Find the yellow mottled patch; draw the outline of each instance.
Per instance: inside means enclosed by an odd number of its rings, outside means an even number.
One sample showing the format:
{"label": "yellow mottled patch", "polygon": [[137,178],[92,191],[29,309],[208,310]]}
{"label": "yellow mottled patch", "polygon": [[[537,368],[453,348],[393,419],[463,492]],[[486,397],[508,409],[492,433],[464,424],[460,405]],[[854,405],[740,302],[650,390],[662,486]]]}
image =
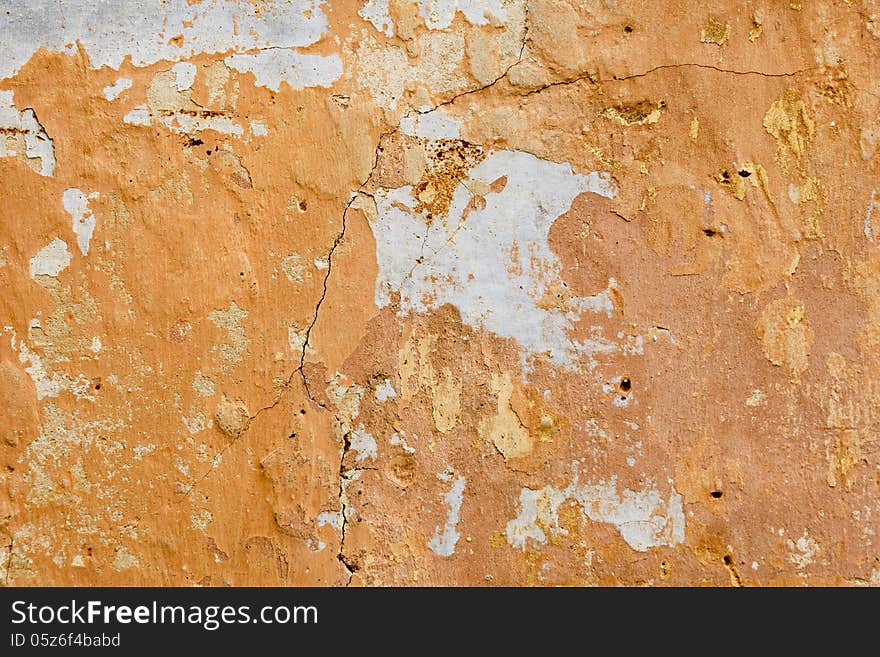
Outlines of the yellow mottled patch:
{"label": "yellow mottled patch", "polygon": [[666,102],[662,100],[655,104],[648,101],[643,101],[628,105],[623,105],[616,107],[609,107],[600,112],[599,116],[614,120],[625,126],[641,125],[651,125],[656,124],[659,120],[663,111],[666,107]]}
{"label": "yellow mottled patch", "polygon": [[554,417],[548,413],[543,413],[540,417],[538,427],[536,432],[541,442],[552,442],[555,434],[558,430],[558,426]]}
{"label": "yellow mottled patch", "polygon": [[505,547],[507,545],[507,541],[505,533],[501,531],[495,531],[490,538],[490,546],[497,549]]}
{"label": "yellow mottled patch", "polygon": [[525,556],[525,562],[527,570],[525,578],[525,586],[537,586],[541,581],[539,578],[543,572],[546,559],[542,552],[537,550],[529,550]]}
{"label": "yellow mottled patch", "polygon": [[763,125],[766,130],[777,142],[777,159],[783,171],[787,171],[792,157],[798,165],[808,143],[813,137],[815,128],[813,120],[810,118],[805,102],[799,98],[794,90],[790,89],[785,91],[781,98],[774,102],[768,110],[763,120]]}
{"label": "yellow mottled patch", "polygon": [[508,372],[502,375],[494,374],[490,383],[492,390],[497,396],[497,411],[496,415],[480,422],[479,429],[480,436],[492,442],[505,459],[521,457],[530,453],[534,446],[534,439],[525,428],[509,403],[514,389]]}
{"label": "yellow mottled patch", "polygon": [[752,14],[750,23],[749,36],[749,40],[754,43],[763,33],[763,12],[759,10]]}
{"label": "yellow mottled patch", "polygon": [[786,366],[794,377],[798,377],[807,369],[810,350],[814,339],[813,331],[806,318],[803,305],[789,298],[783,298],[770,303],[755,324],[756,333],[761,343],[765,356],[776,366]]}
{"label": "yellow mottled patch", "polygon": [[656,201],[657,197],[657,189],[652,186],[646,189],[642,197],[639,209],[641,211],[645,211],[649,205],[653,205]]}
{"label": "yellow mottled patch", "polygon": [[702,29],[700,39],[702,43],[715,44],[720,46],[725,44],[729,39],[731,32],[731,25],[711,19]]}
{"label": "yellow mottled patch", "polygon": [[841,483],[846,491],[852,490],[852,478],[851,471],[862,459],[860,430],[848,428],[840,428],[833,437],[826,439],[826,458],[828,466],[826,480],[829,487],[836,487]]}
{"label": "yellow mottled patch", "polygon": [[762,165],[748,162],[739,167],[735,167],[733,170],[725,168],[716,175],[716,180],[720,186],[726,190],[739,200],[744,200],[749,185],[754,188],[761,190],[770,205],[774,205],[769,190],[767,173]]}

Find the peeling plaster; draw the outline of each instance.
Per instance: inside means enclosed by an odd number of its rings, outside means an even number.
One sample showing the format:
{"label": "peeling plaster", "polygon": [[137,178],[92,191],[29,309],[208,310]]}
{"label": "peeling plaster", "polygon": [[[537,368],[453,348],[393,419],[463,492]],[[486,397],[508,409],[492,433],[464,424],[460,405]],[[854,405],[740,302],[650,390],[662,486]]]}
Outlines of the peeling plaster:
{"label": "peeling plaster", "polygon": [[565,534],[566,530],[559,526],[558,508],[567,500],[572,500],[580,506],[583,514],[594,521],[608,523],[616,527],[625,541],[636,551],[643,552],[653,547],[677,545],[685,541],[685,521],[682,498],[673,488],[666,502],[656,488],[637,491],[626,489],[618,493],[615,477],[608,482],[580,485],[576,479],[564,489],[547,486],[537,490],[525,488],[520,491],[518,516],[507,523],[506,534],[508,543],[513,547],[526,550],[529,538],[537,544],[544,544],[548,539],[547,534]]}
{"label": "peeling plaster", "polygon": [[583,312],[609,312],[609,304],[603,292],[596,297],[573,297],[567,309],[543,308],[538,304],[551,285],[559,282],[560,263],[548,244],[549,229],[555,220],[568,209],[576,196],[587,191],[611,199],[618,193],[608,173],[573,174],[570,165],[548,162],[526,153],[499,151],[492,154],[471,170],[468,178],[489,185],[498,179],[507,179],[501,192],[485,194],[485,207],[464,215],[472,195],[465,180],[456,187],[448,215],[428,226],[425,217],[417,212],[411,186],[376,191],[377,217],[373,225],[380,273],[376,280],[375,303],[380,308],[388,305],[394,292],[400,293],[400,313],[424,313],[447,302],[456,306],[469,326],[488,329],[499,336],[515,339],[522,349],[524,365],[528,356],[546,355],[553,364],[575,369],[581,356],[606,348],[595,342],[570,340],[569,331]]}
{"label": "peeling plaster", "polygon": [[34,256],[30,260],[30,274],[32,278],[43,275],[45,276],[56,277],[65,269],[69,266],[72,259],[72,254],[68,251],[67,244],[58,237],[54,238]]}
{"label": "peeling plaster", "polygon": [[87,195],[78,189],[70,188],[63,193],[62,202],[65,209],[72,217],[72,229],[76,235],[78,246],[83,256],[88,255],[90,243],[96,224],[96,217],[89,206],[89,201],[99,197],[97,191]]}
{"label": "peeling plaster", "polygon": [[444,527],[437,526],[434,534],[428,542],[428,546],[435,554],[445,557],[449,557],[453,555],[460,536],[457,527],[460,517],[460,513],[463,501],[463,494],[466,482],[464,477],[456,477],[450,489],[443,497],[449,509]]}
{"label": "peeling plaster", "polygon": [[96,69],[106,66],[117,70],[128,55],[135,66],[146,66],[162,60],[177,61],[200,53],[243,52],[273,47],[290,48],[307,46],[318,41],[327,28],[327,21],[319,3],[308,0],[291,0],[276,5],[267,11],[260,11],[258,5],[227,0],[214,0],[192,3],[187,0],[169,0],[158,7],[145,3],[66,2],[62,4],[52,0],[36,0],[24,3],[6,0],[0,3],[0,49],[5,54],[0,66],[0,80],[12,76],[40,47],[75,54],[78,43],[88,54],[91,66]]}
{"label": "peeling plaster", "polygon": [[224,61],[231,68],[243,73],[253,73],[256,84],[279,92],[281,83],[285,82],[295,89],[310,87],[328,87],[342,75],[342,61],[338,55],[322,56],[301,54],[291,50],[273,49],[254,54],[238,54],[227,57]]}
{"label": "peeling plaster", "polygon": [[48,136],[43,127],[39,122],[33,109],[29,108],[20,111],[14,106],[13,91],[0,90],[0,132],[10,132],[20,137],[21,143],[10,148],[9,140],[0,133],[0,157],[8,157],[18,154],[30,160],[39,160],[39,166],[32,166],[40,175],[50,177],[54,175],[56,163],[53,139]]}
{"label": "peeling plaster", "polygon": [[[450,26],[457,12],[461,12],[471,25],[484,25],[503,22],[507,16],[501,0],[417,0],[420,15],[429,30],[444,30]],[[367,0],[358,12],[363,18],[371,23],[375,29],[390,37],[394,35],[394,25],[389,12],[389,0]]]}
{"label": "peeling plaster", "polygon": [[104,97],[109,101],[114,101],[123,93],[132,87],[132,79],[122,77],[116,80],[113,85],[106,86],[103,90]]}
{"label": "peeling plaster", "polygon": [[359,428],[354,430],[351,435],[351,448],[357,452],[355,460],[359,462],[369,458],[375,461],[378,457],[376,439],[364,430],[363,424]]}

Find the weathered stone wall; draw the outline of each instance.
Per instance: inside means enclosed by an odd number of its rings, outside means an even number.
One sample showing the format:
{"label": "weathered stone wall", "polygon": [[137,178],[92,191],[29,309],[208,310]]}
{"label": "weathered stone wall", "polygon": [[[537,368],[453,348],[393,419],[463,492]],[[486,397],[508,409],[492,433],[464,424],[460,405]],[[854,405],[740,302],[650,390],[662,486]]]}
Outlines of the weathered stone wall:
{"label": "weathered stone wall", "polygon": [[146,0],[124,2],[4,0],[0,7],[0,581],[11,585],[878,584],[880,344],[880,6],[872,0],[633,2],[610,0]]}

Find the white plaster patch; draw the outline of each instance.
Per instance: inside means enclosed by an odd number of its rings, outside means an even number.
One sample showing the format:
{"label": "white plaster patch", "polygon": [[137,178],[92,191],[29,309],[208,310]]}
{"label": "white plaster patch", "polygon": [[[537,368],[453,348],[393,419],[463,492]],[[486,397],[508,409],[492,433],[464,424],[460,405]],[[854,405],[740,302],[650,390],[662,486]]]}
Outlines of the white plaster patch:
{"label": "white plaster patch", "polygon": [[470,178],[488,185],[504,177],[508,180],[500,192],[485,194],[485,207],[463,214],[472,198],[467,179],[457,185],[447,217],[435,219],[429,226],[424,216],[416,211],[411,186],[376,191],[377,216],[373,222],[379,272],[376,280],[375,301],[379,309],[390,304],[392,292],[400,292],[400,314],[423,313],[447,303],[457,306],[466,325],[489,330],[499,336],[516,340],[522,349],[524,366],[528,355],[548,354],[551,363],[574,369],[579,356],[614,351],[620,347],[598,336],[576,342],[567,336],[583,311],[610,313],[612,307],[607,290],[594,297],[571,297],[565,307],[544,303],[545,295],[552,297],[552,286],[561,286],[561,264],[548,245],[549,228],[581,192],[592,192],[611,199],[617,192],[609,173],[574,174],[570,165],[549,162],[523,152],[501,151],[490,154],[470,172]]}
{"label": "white plaster patch", "polygon": [[226,0],[194,3],[187,0],[166,0],[161,3],[143,2],[95,2],[91,0],[30,0],[26,2],[5,2],[7,11],[0,13],[0,79],[12,77],[40,47],[73,55],[80,45],[88,54],[91,67],[97,69],[106,66],[117,70],[127,55],[134,66],[144,67],[162,60],[177,61],[188,59],[199,53],[245,52],[265,48],[291,48],[307,46],[318,41],[327,28],[327,19],[321,8],[322,0],[289,0],[266,7],[261,4]]}
{"label": "white plaster patch", "polygon": [[378,457],[377,450],[377,444],[373,436],[365,431],[363,425],[359,425],[358,429],[353,430],[350,439],[350,445],[357,453],[355,460],[359,462],[369,458],[374,460]]}
{"label": "white plaster patch", "polygon": [[875,239],[872,220],[872,215],[875,205],[875,197],[878,190],[873,190],[866,210],[864,222],[864,233],[866,237],[870,242],[874,243]]}
{"label": "white plaster patch", "polygon": [[389,399],[398,396],[389,379],[386,378],[375,390],[375,397],[378,402],[383,403]]}
{"label": "white plaster patch", "polygon": [[311,538],[307,538],[306,543],[307,547],[314,552],[321,552],[327,546],[324,542],[320,540],[315,540]]}
{"label": "white plaster patch", "polygon": [[96,218],[89,206],[89,201],[99,197],[97,191],[87,195],[77,188],[69,188],[62,194],[62,203],[65,209],[72,217],[72,228],[77,237],[77,243],[81,252],[84,256],[88,254],[90,241],[96,225]]}
{"label": "white plaster patch", "polygon": [[146,445],[138,445],[133,447],[132,450],[134,454],[134,458],[137,460],[141,460],[145,456],[150,454],[156,450],[156,444],[148,444]]}
{"label": "white plaster patch", "polygon": [[306,347],[307,333],[307,329],[300,329],[297,324],[294,323],[288,326],[288,344],[293,352],[301,354]]}
{"label": "white plaster patch", "polygon": [[435,140],[444,139],[460,139],[461,122],[450,117],[440,109],[436,109],[429,112],[421,113],[414,116],[408,116],[401,118],[399,127],[401,131],[408,136],[418,137]]}
{"label": "white plaster patch", "polygon": [[191,514],[191,528],[199,530],[203,532],[207,530],[208,526],[213,522],[214,518],[210,511],[206,509],[203,509],[195,513]]}
{"label": "white plaster patch", "polygon": [[503,22],[507,17],[501,0],[418,0],[420,7],[420,13],[429,29],[447,29],[451,24],[457,11],[461,12],[471,25],[488,25],[491,19],[497,22]]}
{"label": "white plaster patch", "polygon": [[124,546],[120,546],[115,549],[115,555],[111,565],[112,568],[117,571],[125,570],[138,567],[140,563],[137,557],[133,554]]}
{"label": "white plaster patch", "polygon": [[266,87],[274,91],[279,91],[282,82],[286,82],[291,88],[298,89],[309,87],[328,87],[342,75],[342,59],[336,54],[325,56],[310,54],[302,54],[292,50],[282,49],[272,49],[253,54],[238,54],[229,56],[224,60],[227,66],[241,73],[249,72],[254,75],[256,85]]}
{"label": "white plaster patch", "polygon": [[170,111],[155,117],[150,111],[147,105],[138,105],[124,116],[123,120],[126,124],[141,126],[150,126],[155,118],[173,132],[179,134],[191,134],[206,130],[211,130],[223,134],[241,137],[244,131],[243,127],[234,122],[230,116],[200,116],[180,111]]}
{"label": "white plaster patch", "polygon": [[802,536],[795,541],[788,539],[787,543],[791,552],[789,556],[792,563],[799,569],[804,569],[813,562],[820,550],[819,546],[815,539],[809,536],[806,529]]}
{"label": "white plaster patch", "polygon": [[194,380],[192,386],[193,390],[203,397],[212,397],[215,393],[215,386],[214,382],[199,370],[195,374]]}
{"label": "white plaster patch", "polygon": [[745,404],[750,407],[755,407],[763,404],[766,400],[767,396],[765,392],[759,388],[754,388],[749,396],[745,401]]}
{"label": "white plaster patch", "polygon": [[[29,349],[22,339],[19,344],[19,360],[22,364],[31,363],[25,370],[35,385],[37,400],[41,400],[48,397],[56,397],[64,389],[68,388],[68,383],[65,378],[54,373],[50,376],[47,372],[39,355]],[[13,338],[13,349],[15,347]]]}
{"label": "white plaster patch", "polygon": [[[12,91],[0,91],[0,129],[10,130],[15,135],[20,136],[26,158],[34,160],[39,160],[40,164],[37,172],[41,175],[48,177],[53,176],[56,163],[53,140],[48,136],[43,127],[39,122],[33,109],[29,108],[19,111],[14,104],[14,95]],[[19,146],[12,140],[3,137],[0,141],[0,157],[7,157],[17,155]],[[2,24],[2,12],[0,12],[0,24]],[[0,68],[4,59],[0,58]],[[5,53],[1,44],[0,51]]]}
{"label": "white plaster patch", "polygon": [[626,395],[615,395],[612,400],[612,405],[619,408],[624,408],[628,407],[631,401],[633,395],[631,393]]}
{"label": "white plaster patch", "polygon": [[105,99],[111,102],[120,96],[125,91],[132,87],[132,80],[122,77],[116,80],[113,85],[109,85],[103,88],[103,92]]}
{"label": "white plaster patch", "polygon": [[341,511],[333,511],[331,512],[322,512],[318,514],[316,521],[317,526],[320,527],[327,525],[331,526],[334,529],[339,530],[342,525],[343,515]]}
{"label": "white plaster patch", "polygon": [[448,557],[453,554],[460,536],[457,527],[460,517],[460,512],[463,501],[463,493],[466,482],[465,477],[457,477],[453,483],[450,489],[444,496],[444,500],[449,507],[446,522],[443,528],[436,526],[434,535],[428,542],[428,547],[439,556]]}
{"label": "white plaster patch", "polygon": [[653,547],[678,545],[685,541],[685,520],[681,496],[673,488],[666,502],[656,488],[636,492],[625,488],[619,495],[615,477],[609,482],[579,485],[577,477],[567,488],[559,489],[549,485],[537,490],[522,488],[520,495],[518,516],[507,523],[506,532],[508,543],[513,547],[525,550],[529,539],[542,545],[547,542],[545,530],[553,535],[565,534],[566,530],[558,525],[558,509],[563,502],[570,499],[579,504],[584,515],[594,521],[608,523],[616,527],[625,541],[636,551],[644,552]]}
{"label": "white plaster patch", "polygon": [[190,434],[194,435],[202,431],[206,428],[206,419],[203,413],[199,412],[191,418],[182,415],[182,420]]}
{"label": "white plaster patch", "polygon": [[[508,17],[501,0],[418,0],[419,12],[430,30],[442,30],[449,27],[458,11],[462,12],[468,22],[474,25],[487,25],[492,21],[496,23],[502,22]],[[389,0],[368,0],[358,12],[360,16],[371,23],[375,29],[390,37],[394,35],[394,28],[389,9]]]}
{"label": "white plaster patch", "polygon": [[190,62],[178,62],[171,69],[175,76],[175,85],[178,91],[182,92],[190,89],[195,81],[197,71],[197,67]]}
{"label": "white plaster patch", "polygon": [[376,30],[383,33],[390,38],[394,35],[394,25],[390,16],[389,5],[389,0],[367,0],[358,12],[363,19],[371,23]]}
{"label": "white plaster patch", "polygon": [[61,271],[68,267],[72,259],[72,255],[68,250],[67,245],[64,241],[56,237],[48,245],[44,247],[34,256],[30,259],[30,274],[32,278],[41,275],[57,277]]}
{"label": "white plaster patch", "polygon": [[392,446],[399,446],[408,453],[413,454],[416,452],[416,449],[410,446],[405,439],[406,433],[404,430],[399,433],[395,433],[390,437],[389,442]]}
{"label": "white plaster patch", "polygon": [[268,135],[268,130],[267,126],[265,122],[261,120],[254,120],[250,122],[250,127],[251,135],[258,137],[264,137]]}
{"label": "white plaster patch", "polygon": [[141,126],[150,126],[151,116],[148,107],[143,104],[135,107],[126,114],[123,118],[124,123]]}

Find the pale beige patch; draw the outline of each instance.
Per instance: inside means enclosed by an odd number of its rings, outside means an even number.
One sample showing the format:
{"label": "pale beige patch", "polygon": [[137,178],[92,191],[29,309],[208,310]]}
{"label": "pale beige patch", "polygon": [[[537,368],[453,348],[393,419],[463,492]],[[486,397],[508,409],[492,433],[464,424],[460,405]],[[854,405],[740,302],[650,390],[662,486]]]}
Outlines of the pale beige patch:
{"label": "pale beige patch", "polygon": [[497,397],[497,415],[482,421],[479,426],[479,433],[481,437],[492,442],[505,459],[519,458],[528,454],[534,449],[534,440],[511,407],[510,402],[513,391],[513,385],[509,372],[502,375],[494,374],[490,385]]}
{"label": "pale beige patch", "polygon": [[437,430],[443,433],[448,433],[458,424],[460,417],[461,382],[456,382],[449,368],[444,368],[440,380],[433,390],[432,405],[434,422]]}
{"label": "pale beige patch", "polygon": [[248,316],[248,312],[240,308],[232,301],[228,310],[213,310],[207,316],[217,327],[227,330],[229,341],[215,347],[220,353],[223,359],[229,361],[240,361],[244,353],[248,348],[250,343],[241,324],[242,320]]}
{"label": "pale beige patch", "polygon": [[814,338],[814,333],[806,317],[803,305],[789,298],[784,298],[770,303],[756,323],[755,329],[765,355],[774,365],[787,367],[793,376],[798,377],[807,369],[810,351]]}
{"label": "pale beige patch", "polygon": [[224,396],[217,406],[215,418],[218,427],[223,433],[232,438],[237,438],[246,429],[250,419],[244,403],[239,400],[231,400]]}

